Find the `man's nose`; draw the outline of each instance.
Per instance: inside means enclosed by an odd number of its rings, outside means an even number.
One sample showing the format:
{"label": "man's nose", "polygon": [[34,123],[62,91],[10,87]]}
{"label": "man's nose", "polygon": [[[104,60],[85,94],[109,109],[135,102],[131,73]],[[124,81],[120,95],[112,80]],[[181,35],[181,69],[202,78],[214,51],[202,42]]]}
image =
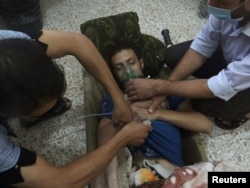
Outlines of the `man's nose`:
{"label": "man's nose", "polygon": [[124,67],[124,69],[126,73],[126,74],[131,75],[132,70],[131,66],[127,65]]}

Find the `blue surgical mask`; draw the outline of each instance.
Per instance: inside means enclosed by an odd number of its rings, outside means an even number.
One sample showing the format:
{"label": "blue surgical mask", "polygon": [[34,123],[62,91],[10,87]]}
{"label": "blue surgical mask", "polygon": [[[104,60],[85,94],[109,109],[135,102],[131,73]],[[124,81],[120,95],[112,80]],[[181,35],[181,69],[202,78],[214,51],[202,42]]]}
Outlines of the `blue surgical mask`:
{"label": "blue surgical mask", "polygon": [[235,8],[231,10],[227,9],[225,9],[214,7],[209,5],[209,1],[207,2],[208,12],[219,19],[224,20],[236,21],[240,21],[245,17],[236,18],[232,18],[231,16],[231,12],[241,7],[246,1],[245,1]]}

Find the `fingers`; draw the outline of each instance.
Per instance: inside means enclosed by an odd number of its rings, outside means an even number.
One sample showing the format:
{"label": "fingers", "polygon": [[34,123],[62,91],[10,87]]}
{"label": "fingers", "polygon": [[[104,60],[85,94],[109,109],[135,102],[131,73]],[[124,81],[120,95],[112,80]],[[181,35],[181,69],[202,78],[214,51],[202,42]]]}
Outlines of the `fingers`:
{"label": "fingers", "polygon": [[143,124],[146,128],[147,135],[148,133],[148,132],[152,131],[151,121],[149,120],[143,120],[142,122]]}
{"label": "fingers", "polygon": [[147,120],[146,120],[142,122],[139,122],[133,121],[125,125],[124,128],[126,130],[127,134],[131,140],[130,141],[141,139],[143,139],[147,137],[149,132],[152,131],[151,122]]}
{"label": "fingers", "polygon": [[130,81],[126,84],[125,88],[125,92],[127,93],[128,100],[132,102],[136,100],[137,100],[137,93],[132,84],[133,84],[133,80],[131,81]]}
{"label": "fingers", "polygon": [[153,131],[152,130],[152,127],[150,121],[146,120],[144,121],[143,122],[143,126],[147,127],[146,128],[145,133],[144,131],[144,135],[143,133],[140,138],[137,139],[137,143],[135,142],[136,143],[132,144],[138,146],[144,143],[146,138],[148,137],[149,132]]}
{"label": "fingers", "polygon": [[132,80],[128,82],[127,82],[125,86],[125,89],[126,93],[130,93],[133,89],[132,82],[133,84],[133,80]]}
{"label": "fingers", "polygon": [[127,93],[128,97],[132,98],[130,97],[136,97],[136,95],[137,95],[135,90],[131,90],[131,91]]}
{"label": "fingers", "polygon": [[152,92],[150,89],[151,89],[151,85],[152,84],[148,83],[148,79],[142,79],[138,78],[133,80],[126,84],[125,89],[126,87],[125,92],[127,93],[128,99],[131,103],[132,102],[139,100],[145,99],[151,97],[153,93]]}
{"label": "fingers", "polygon": [[112,113],[112,120],[116,128],[117,127],[123,127],[126,123],[130,122],[133,118],[133,113],[131,108],[127,102],[125,103],[121,103],[123,104],[118,103],[114,103],[114,107]]}
{"label": "fingers", "polygon": [[135,90],[129,90],[131,91],[126,91],[127,93],[128,101],[132,102],[137,100],[138,98],[138,96]]}
{"label": "fingers", "polygon": [[159,104],[158,101],[154,101],[154,99],[149,107],[148,111],[150,112],[148,113],[152,113],[151,114],[155,111]]}
{"label": "fingers", "polygon": [[116,122],[118,123],[114,123],[114,126],[119,129],[123,128],[126,123],[127,122],[121,121]]}
{"label": "fingers", "polygon": [[150,125],[151,129],[152,128],[151,123],[151,121],[149,120],[145,120],[142,122],[146,125]]}
{"label": "fingers", "polygon": [[160,107],[160,108],[163,107],[163,108],[167,106],[166,96],[156,96],[158,97],[153,97],[152,100],[152,102],[150,106],[148,111],[150,112],[148,113],[153,113],[156,109]]}
{"label": "fingers", "polygon": [[129,97],[131,96],[128,96],[128,101],[132,103],[138,101],[139,99],[137,95],[132,95],[134,96]]}
{"label": "fingers", "polygon": [[133,145],[134,146],[139,146],[145,142],[145,138],[140,138],[142,139],[138,139]]}
{"label": "fingers", "polygon": [[138,114],[138,109],[137,109],[133,112],[134,116],[133,116],[135,121],[140,122],[142,122],[144,120],[142,116],[141,116],[139,112]]}

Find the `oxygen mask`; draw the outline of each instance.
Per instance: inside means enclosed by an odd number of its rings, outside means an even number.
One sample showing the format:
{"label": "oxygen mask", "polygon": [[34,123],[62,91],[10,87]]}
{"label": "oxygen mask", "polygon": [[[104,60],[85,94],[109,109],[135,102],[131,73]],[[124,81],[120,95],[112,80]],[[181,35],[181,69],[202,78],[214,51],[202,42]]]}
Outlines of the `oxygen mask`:
{"label": "oxygen mask", "polygon": [[140,77],[137,71],[133,69],[134,68],[130,65],[127,66],[123,69],[121,82],[125,85],[127,82],[136,78],[139,78]]}

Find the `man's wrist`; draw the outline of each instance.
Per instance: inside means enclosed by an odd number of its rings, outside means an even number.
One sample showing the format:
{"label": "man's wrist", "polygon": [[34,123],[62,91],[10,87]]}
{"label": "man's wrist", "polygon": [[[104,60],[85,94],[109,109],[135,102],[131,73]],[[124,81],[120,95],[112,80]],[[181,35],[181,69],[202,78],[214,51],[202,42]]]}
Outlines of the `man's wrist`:
{"label": "man's wrist", "polygon": [[122,129],[116,133],[114,137],[113,137],[118,146],[119,147],[121,148],[127,145],[128,141],[128,137],[126,133],[126,131],[125,131]]}
{"label": "man's wrist", "polygon": [[166,86],[167,87],[169,82],[168,80],[164,80],[158,79],[154,85],[153,90],[153,92],[154,96],[161,95],[166,95],[165,91],[167,91],[167,90]]}

